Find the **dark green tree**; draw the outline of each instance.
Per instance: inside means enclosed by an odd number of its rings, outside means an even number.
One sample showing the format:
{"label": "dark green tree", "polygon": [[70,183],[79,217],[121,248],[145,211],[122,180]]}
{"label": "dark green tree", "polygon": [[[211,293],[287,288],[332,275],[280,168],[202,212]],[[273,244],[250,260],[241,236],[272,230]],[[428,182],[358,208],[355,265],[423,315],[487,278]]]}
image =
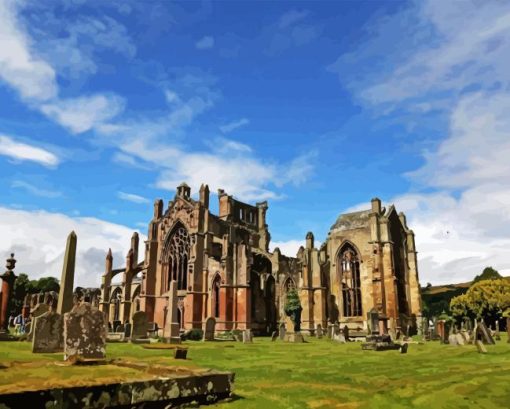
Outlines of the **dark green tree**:
{"label": "dark green tree", "polygon": [[59,280],[53,277],[43,277],[37,280],[29,280],[28,275],[24,273],[20,273],[17,278],[14,284],[10,313],[14,315],[21,313],[25,296],[29,294],[52,291],[59,292]]}
{"label": "dark green tree", "polygon": [[290,317],[294,324],[294,332],[300,332],[301,314],[302,308],[299,297],[298,293],[294,288],[288,291],[284,308],[285,314]]}
{"label": "dark green tree", "polygon": [[490,266],[489,266],[485,268],[484,269],[482,273],[482,274],[476,276],[474,279],[472,284],[476,283],[483,280],[495,279],[499,279],[502,278],[502,277],[497,270]]}

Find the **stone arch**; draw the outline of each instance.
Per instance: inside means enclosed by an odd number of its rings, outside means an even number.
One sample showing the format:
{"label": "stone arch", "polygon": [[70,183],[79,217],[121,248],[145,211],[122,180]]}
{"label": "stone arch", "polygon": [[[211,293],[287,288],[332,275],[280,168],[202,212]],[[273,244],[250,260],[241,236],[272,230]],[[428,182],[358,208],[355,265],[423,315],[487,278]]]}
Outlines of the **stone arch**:
{"label": "stone arch", "polygon": [[336,261],[337,270],[340,280],[340,310],[343,317],[360,317],[363,315],[362,304],[361,276],[360,267],[361,260],[359,250],[349,241],[344,241],[337,252]]}

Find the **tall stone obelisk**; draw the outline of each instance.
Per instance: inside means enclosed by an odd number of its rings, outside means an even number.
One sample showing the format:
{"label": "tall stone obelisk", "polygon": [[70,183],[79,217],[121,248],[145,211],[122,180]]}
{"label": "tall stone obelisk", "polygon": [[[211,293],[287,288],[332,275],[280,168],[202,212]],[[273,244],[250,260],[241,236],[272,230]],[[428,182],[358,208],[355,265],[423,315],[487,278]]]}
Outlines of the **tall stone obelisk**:
{"label": "tall stone obelisk", "polygon": [[62,272],[58,302],[57,313],[62,315],[72,309],[73,305],[74,278],[76,257],[77,237],[73,230],[68,236],[67,241]]}

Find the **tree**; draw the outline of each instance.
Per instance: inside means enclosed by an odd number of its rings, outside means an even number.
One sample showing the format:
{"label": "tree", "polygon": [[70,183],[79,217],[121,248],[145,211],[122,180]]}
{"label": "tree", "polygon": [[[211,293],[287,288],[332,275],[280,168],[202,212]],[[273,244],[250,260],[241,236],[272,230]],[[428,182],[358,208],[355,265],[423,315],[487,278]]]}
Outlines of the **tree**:
{"label": "tree", "polygon": [[58,279],[51,277],[43,277],[37,280],[29,280],[28,275],[24,273],[18,275],[14,284],[11,308],[11,313],[15,315],[19,314],[22,309],[24,300],[26,295],[36,293],[53,291],[58,292],[60,287]]}
{"label": "tree", "polygon": [[504,312],[510,308],[510,280],[506,279],[488,279],[473,284],[464,295],[452,298],[450,305],[450,309],[455,317],[460,318],[467,316],[473,318],[483,318],[487,323],[491,324],[502,318]]}
{"label": "tree", "polygon": [[53,291],[58,292],[60,288],[59,284],[59,280],[54,277],[42,277],[41,279],[35,280],[30,281],[31,289],[30,293],[42,292],[46,292]]}
{"label": "tree", "polygon": [[24,298],[29,292],[30,285],[30,281],[27,274],[22,273],[17,276],[17,278],[14,283],[13,290],[11,305],[11,309],[10,314],[16,315],[20,313],[23,305]]}
{"label": "tree", "polygon": [[477,275],[473,280],[473,284],[484,280],[498,279],[502,278],[502,277],[497,270],[496,270],[490,266],[489,266],[485,268],[484,269],[481,275]]}
{"label": "tree", "polygon": [[294,288],[288,291],[284,308],[286,315],[290,317],[294,324],[294,331],[299,333],[300,329],[301,315],[302,308],[299,297],[298,293]]}

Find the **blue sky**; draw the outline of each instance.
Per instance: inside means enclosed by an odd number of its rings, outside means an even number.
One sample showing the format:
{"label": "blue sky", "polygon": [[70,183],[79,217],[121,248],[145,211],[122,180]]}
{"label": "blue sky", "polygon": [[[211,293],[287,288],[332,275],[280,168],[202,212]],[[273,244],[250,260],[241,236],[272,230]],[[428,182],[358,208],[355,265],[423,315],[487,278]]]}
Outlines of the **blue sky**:
{"label": "blue sky", "polygon": [[76,228],[79,242],[78,282],[96,284],[103,267],[105,249],[113,247],[116,265],[122,264],[132,229],[145,232],[155,198],[171,199],[179,182],[186,181],[195,192],[202,181],[248,202],[269,200],[268,218],[273,241],[291,256],[310,229],[321,242],[340,212],[369,207],[370,198],[377,196],[407,213],[410,227],[416,232],[422,284],[469,280],[487,264],[510,274],[508,226],[510,222],[509,112],[510,7],[502,2],[267,2],[169,2],[91,1],[15,2],[8,0],[0,2],[0,180],[4,188],[0,200],[0,223],[3,233],[0,246],[5,254],[15,249],[22,269],[35,276],[60,273],[63,246],[67,232]]}

